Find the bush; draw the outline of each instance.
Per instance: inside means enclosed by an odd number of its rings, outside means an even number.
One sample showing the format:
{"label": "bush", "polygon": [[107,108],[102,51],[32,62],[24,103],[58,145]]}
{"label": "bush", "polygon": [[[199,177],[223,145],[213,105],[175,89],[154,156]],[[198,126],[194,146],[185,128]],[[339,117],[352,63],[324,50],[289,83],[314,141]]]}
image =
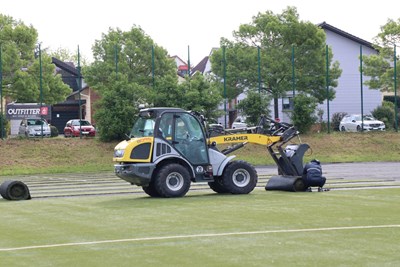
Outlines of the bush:
{"label": "bush", "polygon": [[382,121],[385,123],[386,129],[391,129],[395,127],[395,119],[394,104],[389,102],[383,102],[382,106],[379,106],[372,111],[372,115],[377,119]]}
{"label": "bush", "polygon": [[292,115],[291,113],[291,118],[293,123],[300,133],[305,133],[309,132],[311,128],[318,119],[314,113],[317,105],[315,99],[306,95],[300,94],[294,98],[294,107]]}
{"label": "bush", "polygon": [[7,121],[4,115],[5,114],[0,114],[0,127],[1,127],[2,124],[3,128],[3,129],[0,128],[0,139],[5,138],[7,138],[7,132],[8,126],[7,128],[8,124]]}
{"label": "bush", "polygon": [[341,121],[344,116],[348,115],[348,113],[344,112],[337,112],[333,114],[332,117],[331,123],[333,130],[338,131],[339,131],[339,126]]}
{"label": "bush", "polygon": [[54,126],[51,125],[50,127],[51,133],[51,137],[56,137],[60,134],[59,133],[58,129]]}

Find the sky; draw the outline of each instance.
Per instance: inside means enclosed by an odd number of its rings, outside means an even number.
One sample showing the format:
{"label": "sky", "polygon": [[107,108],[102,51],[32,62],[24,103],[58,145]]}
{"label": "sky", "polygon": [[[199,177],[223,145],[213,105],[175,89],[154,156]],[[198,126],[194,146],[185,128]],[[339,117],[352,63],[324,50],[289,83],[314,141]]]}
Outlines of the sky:
{"label": "sky", "polygon": [[380,28],[390,19],[396,20],[400,19],[400,0],[382,0],[370,3],[364,0],[338,0],[334,1],[306,0],[238,0],[233,1],[221,0],[180,1],[176,0],[99,0],[95,1],[83,0],[56,1],[51,0],[0,0],[0,13],[21,21],[27,25],[32,25],[38,32],[42,48],[48,48],[53,51],[59,48],[66,48],[72,53],[77,53],[78,47],[82,57],[92,61],[92,54],[91,49],[96,40],[101,40],[103,34],[107,34],[110,28],[128,31],[135,25],[141,27],[148,36],[153,39],[156,44],[167,50],[170,56],[179,56],[182,60],[187,61],[189,57],[191,65],[195,65],[208,55],[213,47],[218,47],[221,37],[232,39],[232,32],[238,29],[241,24],[251,23],[253,17],[260,13],[268,11],[279,14],[290,5],[296,7],[301,21],[308,21],[316,24],[324,22],[367,41],[372,42],[374,37],[380,32]]}

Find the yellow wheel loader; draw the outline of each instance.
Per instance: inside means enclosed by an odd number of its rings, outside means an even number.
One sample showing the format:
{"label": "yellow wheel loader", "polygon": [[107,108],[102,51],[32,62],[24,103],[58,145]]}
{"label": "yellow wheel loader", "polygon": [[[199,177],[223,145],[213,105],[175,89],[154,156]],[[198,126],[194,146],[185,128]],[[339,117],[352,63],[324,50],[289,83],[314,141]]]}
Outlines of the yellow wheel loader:
{"label": "yellow wheel loader", "polygon": [[[260,125],[254,133],[230,133],[224,130],[216,133],[207,128],[202,116],[196,113],[177,108],[148,108],[140,110],[138,118],[133,127],[128,139],[119,143],[114,149],[115,174],[122,179],[134,185],[141,186],[148,195],[154,197],[182,197],[187,193],[192,182],[206,182],[212,190],[218,193],[248,194],[255,188],[258,178],[255,168],[250,164],[241,160],[234,161],[235,155],[227,156],[232,152],[248,143],[253,143],[267,146],[269,152],[276,162],[280,176],[270,179],[275,180],[281,180],[285,187],[290,184],[295,187],[293,191],[302,190],[300,183],[301,174],[296,170],[302,169],[302,156],[294,151],[297,157],[289,156],[282,146],[299,134],[291,125],[274,122],[269,132],[265,134]],[[233,144],[233,146],[221,151],[217,148],[219,144]],[[300,154],[306,151],[305,143],[292,150],[302,150]],[[274,184],[270,189],[281,189]]]}

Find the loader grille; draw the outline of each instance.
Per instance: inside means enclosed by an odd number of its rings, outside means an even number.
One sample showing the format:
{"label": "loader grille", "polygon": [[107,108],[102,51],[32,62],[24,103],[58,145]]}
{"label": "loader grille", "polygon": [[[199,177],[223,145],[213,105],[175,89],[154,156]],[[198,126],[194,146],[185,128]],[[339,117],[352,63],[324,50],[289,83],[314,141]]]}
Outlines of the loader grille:
{"label": "loader grille", "polygon": [[165,154],[170,153],[171,153],[171,147],[169,145],[162,143],[158,143],[156,146],[156,156],[158,157]]}

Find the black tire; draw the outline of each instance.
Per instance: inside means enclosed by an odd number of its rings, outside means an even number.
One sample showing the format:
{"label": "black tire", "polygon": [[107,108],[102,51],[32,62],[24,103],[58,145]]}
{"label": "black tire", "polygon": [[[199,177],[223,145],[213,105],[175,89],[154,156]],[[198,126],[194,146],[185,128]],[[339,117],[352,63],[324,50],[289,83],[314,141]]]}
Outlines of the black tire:
{"label": "black tire", "polygon": [[307,188],[306,187],[304,182],[302,178],[298,178],[294,183],[293,187],[295,192],[306,191]]}
{"label": "black tire", "polygon": [[359,125],[357,125],[356,131],[359,132],[361,132],[361,126]]}
{"label": "black tire", "polygon": [[168,198],[173,197],[181,197],[185,195],[188,191],[190,187],[190,175],[187,169],[181,165],[177,164],[169,164],[162,167],[158,172],[155,177],[154,184],[156,190],[160,196]]}
{"label": "black tire", "polygon": [[0,189],[0,193],[3,198],[9,200],[26,200],[31,199],[31,196],[28,188],[27,185],[20,181],[18,181],[8,180],[1,184]]}
{"label": "black tire", "polygon": [[257,183],[258,179],[257,173],[254,167],[248,163],[244,161],[233,161],[228,163],[225,169],[222,177],[222,181],[224,186],[230,193],[235,194],[247,194],[251,192],[255,187]]}
{"label": "black tire", "polygon": [[209,187],[215,192],[220,194],[229,193],[231,192],[224,186],[222,179],[222,177],[214,177],[214,182],[208,182]]}
{"label": "black tire", "polygon": [[142,188],[145,193],[151,197],[160,197],[160,195],[157,191],[154,185],[154,183],[151,183],[147,186],[143,186]]}
{"label": "black tire", "polygon": [[341,131],[343,132],[347,131],[346,130],[344,126],[341,126]]}

